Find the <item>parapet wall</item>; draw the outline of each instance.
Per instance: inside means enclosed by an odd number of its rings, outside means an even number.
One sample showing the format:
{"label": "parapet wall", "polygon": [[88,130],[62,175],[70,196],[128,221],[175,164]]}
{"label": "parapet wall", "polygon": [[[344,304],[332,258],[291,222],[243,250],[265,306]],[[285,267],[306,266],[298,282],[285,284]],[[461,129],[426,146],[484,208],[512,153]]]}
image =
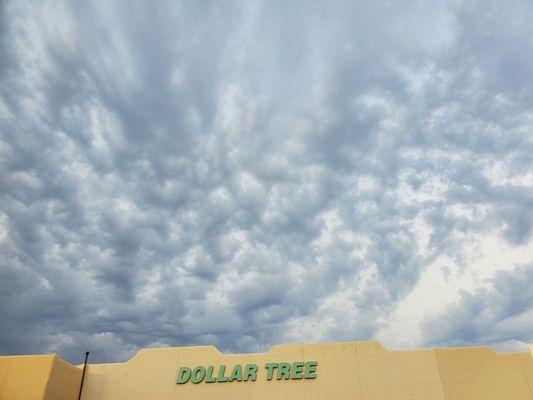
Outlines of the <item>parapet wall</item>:
{"label": "parapet wall", "polygon": [[72,400],[77,398],[82,369],[72,366],[53,354],[51,355],[11,356],[0,357],[0,400]]}
{"label": "parapet wall", "polygon": [[[363,342],[274,346],[268,353],[235,355],[231,354],[224,355],[212,346],[201,347],[146,349],[142,350],[127,363],[92,365],[88,368],[87,382],[84,392],[83,400],[134,399],[222,399],[243,400],[299,399],[373,400],[377,399],[494,400],[510,399],[517,400],[533,400],[533,360],[530,353],[497,353],[486,347],[401,351],[389,351],[376,341]],[[269,380],[269,364],[285,364],[304,363],[316,360],[316,377],[310,379],[294,378],[282,374],[279,380],[275,371]],[[185,383],[176,384],[180,368],[189,368],[192,372],[197,367],[199,379],[202,368],[207,371],[212,367],[212,380],[208,383],[207,374],[196,384],[190,379]],[[236,379],[227,381],[237,364],[244,372],[247,365],[256,365],[258,370],[254,381],[238,374]],[[219,381],[220,366],[224,366],[223,380]]]}
{"label": "parapet wall", "polygon": [[[87,369],[82,400],[113,400],[130,399],[187,400],[229,399],[234,400],[290,399],[299,400],[375,400],[379,399],[410,400],[503,400],[533,400],[533,346],[525,353],[497,353],[486,347],[389,351],[376,341],[360,342],[274,346],[267,353],[249,354],[222,354],[213,346],[147,349],[141,350],[129,362],[109,364],[90,364]],[[82,367],[74,367],[53,356],[35,356],[33,361],[12,361],[17,357],[0,357],[0,399],[76,399]],[[7,359],[11,359],[8,374],[5,367]]]}

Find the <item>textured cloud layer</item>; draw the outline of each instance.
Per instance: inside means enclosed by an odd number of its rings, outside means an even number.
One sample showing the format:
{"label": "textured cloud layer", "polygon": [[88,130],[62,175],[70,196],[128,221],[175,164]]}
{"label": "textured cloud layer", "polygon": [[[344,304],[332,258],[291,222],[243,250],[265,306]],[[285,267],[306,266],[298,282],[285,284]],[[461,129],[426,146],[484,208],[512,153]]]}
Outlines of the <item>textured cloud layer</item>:
{"label": "textured cloud layer", "polygon": [[55,352],[76,363],[89,348],[97,361],[124,360],[142,346],[212,344],[231,352],[263,351],[275,343],[377,338],[390,347],[486,343],[496,348],[525,350],[525,342],[533,343],[533,36],[533,7],[531,2],[515,0],[503,7],[498,1],[408,2],[233,2],[70,2],[4,1],[0,8],[0,354]]}

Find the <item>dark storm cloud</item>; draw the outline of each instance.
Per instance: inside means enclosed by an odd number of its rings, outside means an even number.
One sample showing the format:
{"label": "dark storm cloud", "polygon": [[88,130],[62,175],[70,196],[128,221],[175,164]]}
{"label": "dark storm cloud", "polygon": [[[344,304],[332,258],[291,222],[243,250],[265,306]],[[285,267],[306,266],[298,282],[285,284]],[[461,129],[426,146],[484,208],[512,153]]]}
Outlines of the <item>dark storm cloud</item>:
{"label": "dark storm cloud", "polygon": [[[501,11],[497,2],[404,3],[242,2],[161,2],[151,6],[141,2],[34,3],[21,1],[1,3],[0,74],[0,319],[0,353],[55,352],[75,362],[87,347],[95,353],[94,361],[125,359],[141,346],[215,344],[223,351],[261,351],[278,342],[372,338],[391,328],[394,315],[431,266],[445,256],[457,263],[450,276],[466,276],[475,257],[491,257],[474,251],[491,234],[517,254],[531,248],[532,206],[533,102],[531,5],[517,0]],[[423,343],[486,341],[490,345],[509,338],[452,331],[445,339],[428,327]],[[501,268],[513,286],[513,273],[504,264]],[[528,263],[520,272],[531,283]],[[528,332],[516,325],[516,340]],[[464,294],[486,289],[467,287]]]}

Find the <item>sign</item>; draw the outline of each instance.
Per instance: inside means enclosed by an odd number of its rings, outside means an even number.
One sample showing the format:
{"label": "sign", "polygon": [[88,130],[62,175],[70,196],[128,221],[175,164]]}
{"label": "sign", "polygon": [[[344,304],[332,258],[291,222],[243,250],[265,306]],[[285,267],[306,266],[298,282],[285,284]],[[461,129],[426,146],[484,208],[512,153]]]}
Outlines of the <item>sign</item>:
{"label": "sign", "polygon": [[202,382],[209,383],[241,382],[256,381],[258,376],[264,374],[267,380],[290,380],[313,379],[317,377],[318,361],[297,361],[292,363],[283,362],[271,363],[266,363],[260,372],[258,364],[247,364],[243,366],[240,364],[236,364],[231,368],[226,368],[226,365],[220,365],[217,370],[211,365],[207,367],[200,365],[193,368],[180,366],[177,379],[177,384],[185,384],[190,381],[194,384],[198,384]]}

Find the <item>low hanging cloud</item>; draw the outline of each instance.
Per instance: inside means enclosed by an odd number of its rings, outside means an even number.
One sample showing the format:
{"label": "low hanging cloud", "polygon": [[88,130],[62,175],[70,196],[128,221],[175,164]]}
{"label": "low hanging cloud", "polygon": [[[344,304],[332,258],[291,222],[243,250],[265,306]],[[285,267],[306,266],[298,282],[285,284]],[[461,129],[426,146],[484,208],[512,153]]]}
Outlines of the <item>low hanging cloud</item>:
{"label": "low hanging cloud", "polygon": [[214,344],[223,352],[265,351],[275,343],[378,339],[390,347],[483,344],[506,350],[525,350],[525,343],[533,343],[533,326],[530,322],[533,250],[533,7],[529,1],[514,0],[503,9],[497,1],[391,2],[159,2],[95,1],[73,2],[0,1],[0,322],[0,354],[56,352],[70,362],[80,362],[86,349],[94,361],[126,360],[141,347]]}

